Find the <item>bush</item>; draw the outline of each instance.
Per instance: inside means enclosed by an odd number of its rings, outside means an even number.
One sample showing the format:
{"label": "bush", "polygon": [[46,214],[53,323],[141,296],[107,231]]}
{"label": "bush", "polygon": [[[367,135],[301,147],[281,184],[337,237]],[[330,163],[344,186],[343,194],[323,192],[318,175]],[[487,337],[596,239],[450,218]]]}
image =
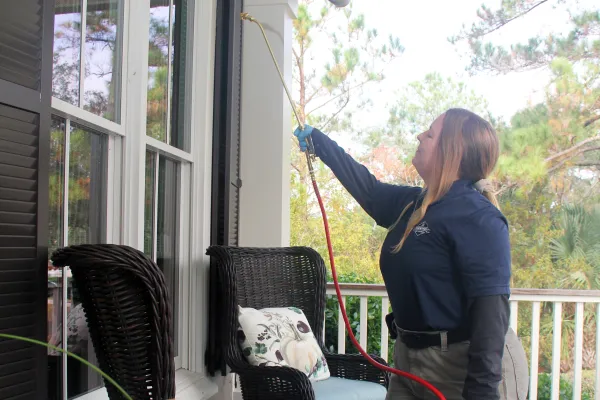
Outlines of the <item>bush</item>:
{"label": "bush", "polygon": [[[367,343],[368,345],[366,351],[370,354],[375,354],[381,356],[381,347],[380,343],[381,337],[382,299],[377,297],[368,297],[367,333],[368,335]],[[338,304],[336,295],[328,295],[327,298],[325,328],[325,346],[332,352],[337,353],[338,343],[337,337],[338,327]],[[346,310],[352,330],[357,340],[360,341],[360,297],[356,296],[346,296]],[[358,353],[347,334],[345,348],[347,354],[358,354]],[[388,363],[393,365],[393,343],[388,336]],[[340,277],[341,282],[353,281],[351,277]],[[373,282],[359,282],[362,283],[375,283]],[[390,312],[386,310],[384,315]]]}
{"label": "bush", "polygon": [[[545,373],[538,374],[538,393],[537,400],[551,400],[552,377],[551,374]],[[573,387],[571,382],[562,375],[561,374],[559,388],[559,399],[573,399]],[[581,396],[581,400],[591,400],[594,398],[593,391],[583,386]]]}

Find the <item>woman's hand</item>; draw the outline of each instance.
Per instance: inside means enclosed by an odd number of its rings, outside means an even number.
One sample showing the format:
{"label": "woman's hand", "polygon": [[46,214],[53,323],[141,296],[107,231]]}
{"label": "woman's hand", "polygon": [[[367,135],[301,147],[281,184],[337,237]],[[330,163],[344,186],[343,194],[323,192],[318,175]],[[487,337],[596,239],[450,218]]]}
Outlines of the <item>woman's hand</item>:
{"label": "woman's hand", "polygon": [[312,134],[313,128],[312,126],[305,124],[303,130],[299,127],[294,131],[294,135],[297,137],[299,142],[300,148],[303,152],[307,150],[308,145],[306,139]]}

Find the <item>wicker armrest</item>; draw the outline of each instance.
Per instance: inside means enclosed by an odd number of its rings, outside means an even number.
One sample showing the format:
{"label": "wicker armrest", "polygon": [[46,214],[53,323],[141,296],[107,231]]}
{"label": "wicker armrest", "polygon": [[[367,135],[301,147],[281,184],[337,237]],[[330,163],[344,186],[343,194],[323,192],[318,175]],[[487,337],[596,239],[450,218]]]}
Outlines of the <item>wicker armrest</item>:
{"label": "wicker armrest", "polygon": [[[372,365],[360,354],[336,354],[324,352],[332,376],[355,380],[360,380],[378,383],[386,387],[388,386],[389,377],[387,372],[381,370]],[[375,355],[371,355],[372,358],[383,365],[388,365],[383,359]]]}
{"label": "wicker armrest", "polygon": [[241,368],[236,368],[231,370],[239,375],[244,399],[268,400],[273,399],[281,399],[300,400],[315,399],[311,383],[305,373],[290,367],[268,366],[252,366],[248,365]]}

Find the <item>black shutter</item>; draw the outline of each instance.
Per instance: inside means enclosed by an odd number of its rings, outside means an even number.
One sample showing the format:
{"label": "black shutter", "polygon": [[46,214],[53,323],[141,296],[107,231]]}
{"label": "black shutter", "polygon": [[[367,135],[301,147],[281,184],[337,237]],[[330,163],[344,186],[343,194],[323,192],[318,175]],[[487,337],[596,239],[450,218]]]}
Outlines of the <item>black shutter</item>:
{"label": "black shutter", "polygon": [[[0,0],[1,9],[0,18],[0,332],[46,341],[48,236],[48,172],[54,0]],[[47,398],[47,352],[45,348],[18,341],[0,339],[0,399],[23,400]]]}
{"label": "black shutter", "polygon": [[[217,24],[215,58],[215,73],[213,131],[211,245],[224,245],[237,246],[239,238],[239,190],[242,183],[240,177],[240,118],[242,49],[243,25],[240,17],[243,9],[243,0],[217,0]],[[213,375],[220,370],[223,375],[227,372],[221,351],[219,322],[220,306],[219,283],[213,266],[211,264],[209,299],[209,334],[205,360],[208,372]]]}
{"label": "black shutter", "polygon": [[[241,100],[242,78],[242,56],[243,34],[243,23],[238,14],[238,10],[236,7],[235,11],[236,23],[233,24],[231,31],[232,36],[231,47],[233,69],[232,72],[232,82],[231,101],[232,107],[231,114],[232,124],[230,132],[231,141],[230,146],[230,171],[229,182],[230,186],[229,201],[229,222],[228,226],[229,232],[229,244],[237,246],[239,243],[239,194],[242,183],[240,172],[241,144]],[[239,0],[239,13],[243,8],[243,0]]]}
{"label": "black shutter", "polygon": [[217,29],[216,46],[213,137],[212,216],[211,245],[238,245],[239,190],[241,186],[240,171],[240,121],[242,42],[242,22],[240,17],[242,10],[242,0],[233,0],[229,1],[218,1],[217,16]]}

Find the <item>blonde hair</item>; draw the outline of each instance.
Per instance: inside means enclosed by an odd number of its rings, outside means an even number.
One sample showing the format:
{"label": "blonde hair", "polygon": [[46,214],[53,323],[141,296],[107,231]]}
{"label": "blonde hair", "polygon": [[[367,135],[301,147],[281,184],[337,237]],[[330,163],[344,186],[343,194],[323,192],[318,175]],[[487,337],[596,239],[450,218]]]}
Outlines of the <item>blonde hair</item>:
{"label": "blonde hair", "polygon": [[[496,133],[491,124],[473,112],[458,108],[453,108],[446,111],[433,162],[432,171],[432,179],[428,186],[423,187],[425,195],[420,206],[412,212],[401,240],[393,249],[394,254],[400,251],[406,239],[415,226],[422,220],[429,206],[443,197],[448,191],[457,177],[475,182],[488,177],[495,167],[499,156],[499,141]],[[494,192],[486,188],[482,193],[495,207],[500,208]],[[407,211],[413,206],[414,202],[410,202],[403,210],[395,224],[390,229],[392,231]]]}

